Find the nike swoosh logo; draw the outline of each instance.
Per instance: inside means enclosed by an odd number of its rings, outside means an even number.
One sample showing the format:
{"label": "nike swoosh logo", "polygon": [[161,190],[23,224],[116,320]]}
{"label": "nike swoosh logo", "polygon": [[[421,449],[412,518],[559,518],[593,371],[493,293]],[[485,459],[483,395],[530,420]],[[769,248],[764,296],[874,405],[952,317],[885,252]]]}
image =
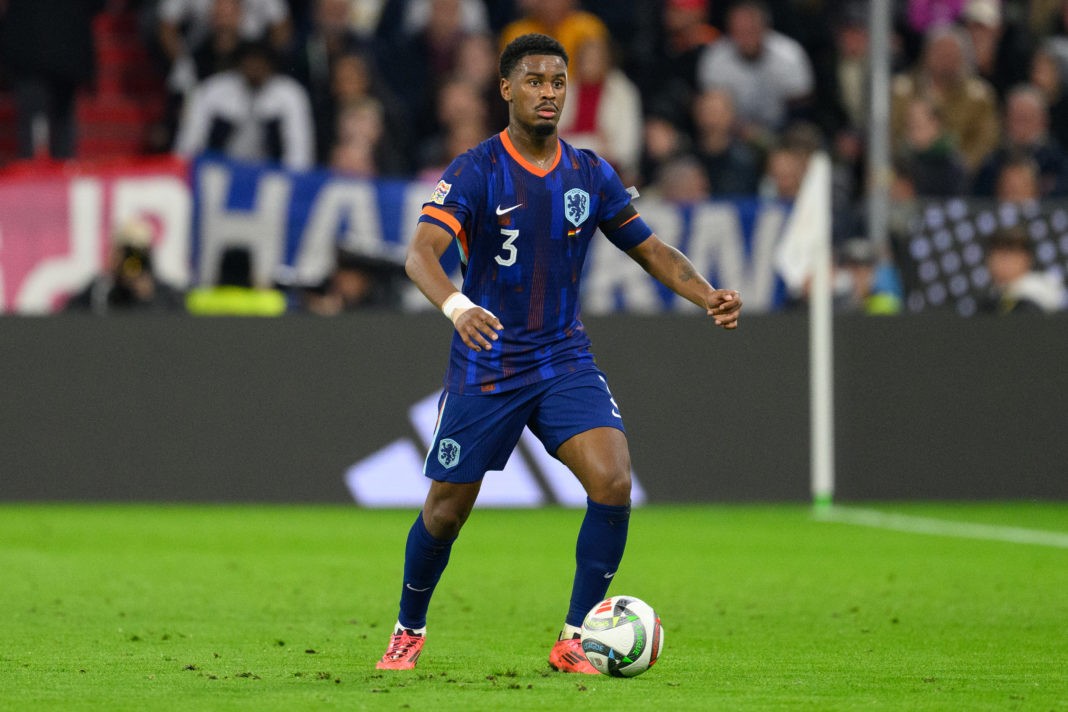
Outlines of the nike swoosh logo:
{"label": "nike swoosh logo", "polygon": [[423,588],[417,588],[413,587],[410,583],[405,583],[406,587],[414,592],[423,592],[427,591],[431,588],[430,586]]}
{"label": "nike swoosh logo", "polygon": [[496,208],[496,215],[500,216],[504,215],[522,206],[524,204],[517,204],[517,205],[504,209],[503,210],[499,204]]}
{"label": "nike swoosh logo", "polygon": [[605,579],[609,579],[613,578],[616,573],[617,572],[613,572],[609,573],[606,573],[604,576]]}

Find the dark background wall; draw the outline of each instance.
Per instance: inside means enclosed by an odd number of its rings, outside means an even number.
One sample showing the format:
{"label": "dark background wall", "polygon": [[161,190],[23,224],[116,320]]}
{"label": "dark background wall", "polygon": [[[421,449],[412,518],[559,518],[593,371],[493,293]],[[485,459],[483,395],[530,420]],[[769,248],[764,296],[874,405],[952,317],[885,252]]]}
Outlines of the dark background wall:
{"label": "dark background wall", "polygon": [[[0,318],[0,500],[113,500],[351,502],[341,477],[347,467],[398,438],[414,436],[407,408],[439,389],[450,326],[440,315],[373,314],[329,319],[290,317],[275,320],[114,317]],[[934,498],[1068,498],[1068,368],[1068,320],[1058,319],[963,319],[948,315],[882,319],[840,318],[836,321],[837,498],[843,500]],[[747,318],[735,334],[714,329],[697,317],[613,317],[587,320],[596,351],[626,418],[636,469],[651,501],[801,501],[808,498],[809,438],[807,322],[804,317],[776,315]]]}

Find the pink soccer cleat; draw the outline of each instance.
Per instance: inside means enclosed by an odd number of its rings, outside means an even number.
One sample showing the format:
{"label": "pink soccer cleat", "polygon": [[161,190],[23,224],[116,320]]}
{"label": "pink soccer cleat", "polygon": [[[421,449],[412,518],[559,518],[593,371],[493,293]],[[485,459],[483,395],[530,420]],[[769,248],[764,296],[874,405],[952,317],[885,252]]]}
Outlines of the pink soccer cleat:
{"label": "pink soccer cleat", "polygon": [[581,646],[580,637],[576,634],[573,638],[556,641],[549,655],[549,665],[554,669],[561,672],[585,674],[599,674],[598,670],[588,661]]}
{"label": "pink soccer cleat", "polygon": [[410,629],[397,627],[391,637],[389,645],[381,660],[375,665],[378,670],[409,670],[415,667],[425,641],[425,634],[418,634]]}

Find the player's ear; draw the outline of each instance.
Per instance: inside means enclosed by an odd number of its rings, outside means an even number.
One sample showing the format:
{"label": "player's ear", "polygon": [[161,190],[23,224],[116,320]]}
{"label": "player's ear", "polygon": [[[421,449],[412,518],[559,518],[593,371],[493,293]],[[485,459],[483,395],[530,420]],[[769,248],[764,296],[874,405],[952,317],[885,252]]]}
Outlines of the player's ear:
{"label": "player's ear", "polygon": [[500,79],[500,93],[503,99],[507,102],[511,102],[512,99],[510,82],[508,78],[502,77]]}

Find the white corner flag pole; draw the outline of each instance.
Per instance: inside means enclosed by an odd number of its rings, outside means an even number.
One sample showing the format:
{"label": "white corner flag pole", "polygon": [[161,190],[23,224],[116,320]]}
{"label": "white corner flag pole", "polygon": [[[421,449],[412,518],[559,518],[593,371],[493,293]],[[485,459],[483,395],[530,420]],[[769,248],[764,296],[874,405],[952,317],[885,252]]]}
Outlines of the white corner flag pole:
{"label": "white corner flag pole", "polygon": [[831,268],[831,163],[826,152],[817,152],[811,158],[775,256],[776,268],[789,289],[798,295],[808,286],[810,389],[810,473],[813,502],[817,509],[825,511],[832,503],[834,487],[833,330]]}
{"label": "white corner flag pole", "polygon": [[835,469],[834,454],[833,307],[831,268],[830,207],[829,203],[830,177],[827,173],[827,228],[814,242],[812,274],[809,301],[810,420],[811,442],[810,446],[811,486],[814,507],[818,510],[825,510],[831,506],[833,498]]}

